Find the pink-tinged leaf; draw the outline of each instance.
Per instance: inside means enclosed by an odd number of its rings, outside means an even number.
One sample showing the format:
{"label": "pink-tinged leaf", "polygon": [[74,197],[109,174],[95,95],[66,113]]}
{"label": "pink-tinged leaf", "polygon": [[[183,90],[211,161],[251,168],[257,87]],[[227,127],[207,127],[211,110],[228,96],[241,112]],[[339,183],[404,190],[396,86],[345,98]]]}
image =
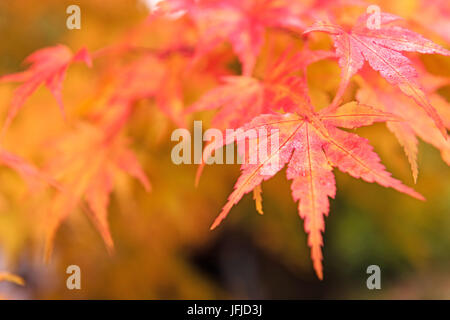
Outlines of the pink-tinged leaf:
{"label": "pink-tinged leaf", "polygon": [[[312,109],[305,78],[290,75],[295,72],[301,70],[306,74],[306,68],[310,64],[329,57],[334,57],[334,54],[328,51],[313,51],[306,49],[301,52],[288,57],[290,51],[287,51],[271,66],[262,81],[255,78],[242,76],[231,76],[223,78],[223,85],[213,89],[208,92],[184,112],[187,114],[199,111],[221,108],[212,121],[212,126],[221,130],[238,128],[261,114],[269,114],[281,109],[287,112],[295,112],[300,108]],[[205,164],[201,163],[198,168],[196,175],[195,184],[197,186]],[[207,159],[211,154],[203,154],[203,160]]]}
{"label": "pink-tinged leaf", "polygon": [[[341,125],[352,128],[378,121],[392,120],[392,115],[377,111],[367,106],[351,103],[340,110],[326,109],[320,113],[313,112],[312,108],[298,108],[298,114],[290,113],[266,115],[260,115],[241,128],[245,133],[252,129],[258,132],[265,131],[267,136],[236,135],[239,155],[243,155],[244,163],[241,168],[241,173],[227,202],[210,229],[216,228],[227,215],[233,206],[239,202],[244,195],[252,191],[258,204],[260,195],[259,187],[262,182],[271,178],[287,164],[287,178],[293,181],[291,186],[293,199],[299,202],[298,208],[300,217],[304,219],[305,230],[308,234],[308,244],[311,248],[311,254],[315,271],[319,279],[323,278],[321,246],[323,246],[322,233],[325,227],[324,218],[329,212],[329,198],[335,197],[336,189],[332,167],[336,167],[356,178],[360,178],[368,182],[375,182],[385,187],[390,187],[417,199],[424,200],[423,196],[391,177],[366,139],[339,129],[334,125]],[[368,113],[373,116],[370,121],[361,120]],[[258,161],[251,160],[256,154]],[[261,158],[261,149],[266,156]]]}
{"label": "pink-tinged leaf", "polygon": [[388,26],[377,30],[371,30],[364,28],[361,31],[365,37],[370,38],[370,41],[380,46],[397,51],[416,52],[426,54],[438,54],[448,56],[450,52],[439,45],[425,38],[419,34],[402,27],[396,26]]}
{"label": "pink-tinged leaf", "polygon": [[329,204],[328,197],[334,198],[336,191],[335,179],[330,165],[322,147],[323,141],[314,131],[309,128],[309,125],[305,125],[298,133],[298,139],[299,147],[295,149],[288,166],[287,174],[287,178],[293,180],[291,187],[293,199],[299,202],[298,207],[299,216],[304,220],[304,228],[308,235],[308,244],[311,248],[311,255],[316,273],[319,279],[323,280],[322,255],[321,248],[323,245],[322,233],[325,229],[324,215],[328,215],[329,211]]}
{"label": "pink-tinged leaf", "polygon": [[[209,91],[195,103],[185,110],[185,114],[196,112],[221,108],[213,119],[212,125],[221,130],[238,128],[251,120],[258,115],[271,113],[278,110],[292,112],[301,107],[311,108],[305,79],[291,74],[298,71],[306,72],[307,66],[320,60],[335,56],[332,52],[319,50],[315,51],[305,49],[289,57],[289,50],[285,52],[273,65],[269,66],[264,78],[260,80],[252,77],[240,76],[234,76],[222,77],[223,84]],[[296,106],[289,103],[288,99],[295,100]]]}
{"label": "pink-tinged leaf", "polygon": [[339,104],[342,97],[343,96],[351,78],[354,75],[361,69],[364,64],[364,58],[361,52],[352,40],[350,35],[345,32],[341,27],[327,23],[321,22],[316,22],[314,25],[306,29],[304,33],[317,32],[324,32],[333,35],[334,45],[336,49],[336,55],[338,58],[338,62],[341,69],[341,82],[332,104],[333,108]]}
{"label": "pink-tinged leaf", "polygon": [[255,25],[251,22],[246,22],[250,25],[246,26],[244,23],[241,27],[249,30],[246,32],[242,32],[242,29],[238,29],[230,34],[230,41],[233,45],[233,48],[240,61],[242,62],[243,67],[242,74],[249,77],[252,73],[255,65],[256,65],[257,57],[263,45],[264,39],[264,27],[261,25]]}
{"label": "pink-tinged leaf", "polygon": [[198,101],[186,110],[186,114],[199,111],[221,108],[214,118],[212,125],[219,129],[232,128],[236,128],[251,120],[255,116],[264,112],[263,107],[263,99],[264,89],[262,84],[257,79],[243,76],[231,76],[223,78],[223,85],[213,89],[208,92]]}
{"label": "pink-tinged leaf", "polygon": [[[450,55],[449,51],[416,33],[398,26],[382,25],[380,29],[370,30],[366,25],[368,15],[363,15],[353,29],[349,32],[338,26],[328,23],[319,22],[307,29],[305,33],[316,31],[329,33],[333,36],[336,53],[339,58],[339,64],[342,70],[342,77],[339,89],[332,103],[332,107],[337,107],[352,76],[362,68],[363,62],[367,61],[372,68],[377,71],[391,84],[399,87],[403,93],[413,98],[420,107],[424,109],[428,116],[432,118],[444,137],[447,137],[447,132],[443,123],[437,112],[430,103],[419,82],[417,73],[409,59],[401,54],[401,52],[416,52],[430,54]],[[391,22],[396,20],[395,16],[382,13],[381,18],[382,22]]]}
{"label": "pink-tinged leaf", "polygon": [[242,65],[243,73],[244,76],[251,76],[259,54],[264,42],[264,36],[266,28],[271,28],[304,29],[304,25],[299,16],[305,8],[301,4],[286,0],[230,0],[225,2],[201,2],[195,3],[185,2],[183,7],[186,12],[195,22],[199,30],[200,36],[198,50],[196,54],[196,59],[206,54],[221,43],[228,40],[231,44]]}
{"label": "pink-tinged leaf", "polygon": [[[225,128],[237,128],[250,121],[254,117],[264,112],[268,113],[271,111],[264,108],[268,107],[264,103],[264,89],[263,84],[254,78],[242,76],[231,76],[223,78],[223,84],[220,86],[209,91],[195,103],[185,110],[186,114],[200,111],[216,109],[220,108],[220,110],[213,119],[212,123],[213,127],[226,131]],[[202,158],[202,162],[199,166],[196,174],[195,185],[198,186],[205,162],[211,154],[203,154]],[[212,150],[222,147],[222,145],[213,148]]]}
{"label": "pink-tinged leaf", "polygon": [[[279,124],[283,123],[289,127],[279,131],[279,146],[276,150],[272,150],[266,160],[256,164],[252,164],[246,161],[241,167],[242,173],[235,185],[234,190],[228,198],[228,201],[210,228],[215,229],[228,214],[232,207],[239,202],[244,195],[250,192],[264,181],[269,179],[285,165],[289,160],[293,149],[292,138],[298,131],[302,125],[292,126],[294,122],[292,115],[287,114],[283,115],[262,115],[256,118],[242,129],[263,128],[269,132],[273,129],[276,129]],[[257,137],[253,139],[248,139],[249,145],[254,147],[246,150],[247,154],[258,154],[258,147],[261,142],[257,142]],[[270,175],[266,175],[266,169],[271,166]],[[264,148],[267,148],[267,141],[264,141]],[[277,157],[277,163],[272,162]],[[239,143],[246,141],[237,141]]]}
{"label": "pink-tinged leaf", "polygon": [[26,58],[25,62],[32,65],[25,71],[0,77],[0,82],[24,82],[15,90],[7,118],[2,130],[2,135],[10,124],[29,96],[43,83],[48,88],[56,100],[64,116],[64,108],[62,98],[62,85],[67,69],[72,62],[81,61],[91,66],[92,62],[89,54],[85,48],[82,49],[73,55],[70,49],[62,44],[56,46],[42,49],[37,51]]}

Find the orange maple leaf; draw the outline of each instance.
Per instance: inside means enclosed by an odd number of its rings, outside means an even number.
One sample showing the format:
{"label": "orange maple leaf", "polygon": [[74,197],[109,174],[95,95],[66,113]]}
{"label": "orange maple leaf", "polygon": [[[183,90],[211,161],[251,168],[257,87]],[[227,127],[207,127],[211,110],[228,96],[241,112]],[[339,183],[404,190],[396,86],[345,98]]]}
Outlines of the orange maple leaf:
{"label": "orange maple leaf", "polygon": [[15,91],[7,117],[7,118],[2,130],[3,134],[27,99],[41,84],[45,84],[55,98],[63,115],[65,114],[62,98],[62,83],[69,65],[74,62],[81,61],[85,62],[89,66],[93,65],[88,50],[84,48],[73,54],[69,48],[64,45],[57,45],[57,46],[41,49],[28,56],[25,60],[26,63],[31,65],[28,69],[22,72],[6,75],[0,77],[0,82],[23,82]]}
{"label": "orange maple leaf", "polygon": [[[263,129],[267,132],[278,132],[279,140],[278,147],[273,148],[270,139],[253,138],[237,139],[238,149],[241,154],[259,154],[260,149],[270,150],[266,159],[259,159],[256,164],[245,161],[241,168],[242,172],[227,202],[210,228],[215,229],[227,215],[233,206],[239,202],[243,195],[254,190],[264,181],[270,179],[287,164],[287,178],[293,181],[291,186],[293,199],[299,202],[298,208],[300,216],[305,220],[304,224],[305,230],[308,234],[308,243],[311,248],[311,254],[317,277],[323,278],[321,249],[323,242],[321,234],[324,230],[324,216],[329,214],[329,197],[334,198],[336,190],[335,181],[332,171],[334,166],[356,178],[360,178],[368,182],[375,182],[385,187],[390,187],[423,201],[423,196],[390,176],[366,139],[337,128],[354,128],[368,125],[382,121],[397,121],[397,117],[385,112],[379,111],[369,106],[351,102],[336,109],[328,108],[316,113],[311,105],[298,106],[297,113],[274,114],[258,116],[242,128],[244,131],[252,129],[257,130]],[[273,158],[279,159],[274,163]]]}
{"label": "orange maple leaf", "polygon": [[61,137],[55,147],[57,153],[47,168],[47,172],[61,183],[63,190],[57,193],[50,209],[47,224],[46,257],[48,261],[51,253],[56,231],[59,226],[74,209],[79,206],[87,213],[100,233],[108,249],[111,253],[114,247],[108,224],[107,218],[109,199],[114,186],[114,181],[117,173],[121,171],[126,173],[140,181],[146,190],[150,192],[151,186],[149,180],[140,165],[135,155],[128,147],[128,142],[124,137],[120,136],[118,131],[123,123],[124,114],[119,114],[115,121],[100,125],[82,123],[78,126],[76,131]]}

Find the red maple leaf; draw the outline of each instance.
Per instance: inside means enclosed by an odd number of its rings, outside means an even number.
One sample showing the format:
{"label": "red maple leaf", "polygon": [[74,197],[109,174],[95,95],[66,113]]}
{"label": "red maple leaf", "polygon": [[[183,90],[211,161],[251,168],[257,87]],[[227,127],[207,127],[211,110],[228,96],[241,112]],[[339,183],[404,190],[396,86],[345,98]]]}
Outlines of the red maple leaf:
{"label": "red maple leaf", "polygon": [[367,27],[369,15],[365,14],[361,16],[353,28],[349,32],[337,25],[325,22],[317,22],[306,30],[305,33],[316,31],[325,32],[332,35],[341,70],[341,84],[331,106],[336,107],[345,91],[351,78],[362,68],[365,61],[384,78],[393,85],[398,86],[403,93],[413,98],[420,107],[431,117],[442,134],[446,137],[447,132],[443,123],[437,112],[430,103],[419,82],[418,75],[410,60],[401,53],[405,51],[432,54],[450,55],[449,51],[416,33],[402,27],[389,25],[400,18],[392,14],[380,13],[381,25],[379,29],[371,29]]}
{"label": "red maple leaf", "polygon": [[[280,100],[285,96],[290,94],[289,90],[294,88],[290,82],[294,81],[299,78],[292,78],[283,83],[289,75],[301,70],[305,75],[307,66],[320,60],[335,56],[332,52],[319,50],[314,51],[304,48],[303,50],[293,55],[289,56],[290,53],[288,49],[272,65],[268,67],[264,75],[263,79],[245,76],[228,76],[222,78],[223,84],[209,91],[184,112],[188,113],[216,109],[220,109],[212,121],[212,126],[222,130],[228,128],[238,128],[252,119],[256,116],[264,113],[268,113],[276,109],[274,105],[281,106],[273,101]],[[300,94],[305,90],[301,89],[296,91]],[[287,105],[280,109],[286,109]]]}
{"label": "red maple leaf", "polygon": [[[220,109],[214,117],[211,126],[221,130],[238,128],[261,114],[273,113],[277,108],[289,112],[296,109],[296,105],[291,103],[295,99],[297,104],[302,100],[310,100],[304,94],[306,85],[301,78],[289,76],[300,69],[306,76],[306,69],[310,64],[329,57],[334,57],[333,52],[320,50],[312,51],[305,47],[302,51],[290,56],[290,51],[286,50],[266,71],[263,79],[245,76],[228,76],[222,78],[223,84],[209,91],[185,111],[186,114],[213,109]],[[197,186],[204,166],[204,161],[199,167],[196,177]],[[202,162],[211,155],[203,154]]]}

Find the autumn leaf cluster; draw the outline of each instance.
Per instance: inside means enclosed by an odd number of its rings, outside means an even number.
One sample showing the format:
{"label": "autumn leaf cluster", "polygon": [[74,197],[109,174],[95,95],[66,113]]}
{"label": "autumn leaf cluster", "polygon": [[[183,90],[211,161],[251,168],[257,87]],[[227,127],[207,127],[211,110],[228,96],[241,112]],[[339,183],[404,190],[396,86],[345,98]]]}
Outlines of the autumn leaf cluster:
{"label": "autumn leaf cluster", "polygon": [[[127,128],[143,101],[148,101],[177,127],[187,127],[201,113],[214,112],[209,126],[224,131],[228,129],[263,129],[279,131],[279,147],[270,149],[268,158],[279,157],[278,166],[268,175],[265,170],[269,160],[243,164],[233,191],[211,228],[215,229],[245,194],[252,192],[258,213],[263,213],[261,184],[285,168],[293,200],[298,203],[298,214],[303,219],[314,268],[318,278],[323,279],[322,253],[325,218],[330,212],[330,201],[336,194],[335,168],[355,178],[391,188],[420,200],[425,197],[389,174],[367,139],[356,134],[353,129],[381,122],[395,135],[409,162],[414,183],[418,178],[418,138],[440,150],[443,160],[450,166],[450,143],[446,134],[450,126],[450,106],[437,90],[449,84],[449,77],[431,73],[421,59],[422,55],[450,56],[448,31],[433,26],[445,18],[445,10],[424,16],[422,24],[385,12],[379,12],[379,27],[372,28],[373,13],[366,13],[367,3],[361,1],[217,0],[168,0],[151,2],[150,16],[108,46],[95,50],[85,47],[72,49],[60,44],[37,50],[25,59],[25,71],[0,76],[0,83],[17,83],[1,131],[2,144],[7,144],[9,132],[24,108],[33,108],[26,102],[42,84],[50,91],[55,100],[47,106],[60,108],[64,133],[45,141],[45,155],[38,165],[1,147],[0,162],[20,174],[32,191],[51,193],[45,204],[46,258],[50,257],[58,227],[76,209],[85,212],[99,231],[109,251],[113,252],[114,242],[108,224],[108,205],[118,177],[124,174],[136,179],[147,192],[153,188],[132,147]],[[96,72],[96,83],[90,91],[78,93],[87,97],[81,107],[84,111],[75,118],[69,111],[62,93],[65,76],[71,66],[80,63]],[[330,63],[340,68],[340,78],[332,79],[331,89],[311,85],[310,68],[322,63]],[[248,152],[256,153],[267,144],[266,140],[257,139]],[[198,184],[206,163],[199,165],[196,179]],[[247,144],[237,141],[239,153],[247,149]],[[324,67],[320,78],[329,81],[327,71]],[[445,2],[435,2],[444,8]],[[212,154],[205,153],[203,161]]]}

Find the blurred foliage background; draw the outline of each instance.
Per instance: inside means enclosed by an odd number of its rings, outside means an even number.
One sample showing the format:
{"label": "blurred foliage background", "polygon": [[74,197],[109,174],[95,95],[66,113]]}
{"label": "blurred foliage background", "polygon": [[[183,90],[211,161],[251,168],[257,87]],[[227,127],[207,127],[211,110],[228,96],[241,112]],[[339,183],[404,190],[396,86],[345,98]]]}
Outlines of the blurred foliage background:
{"label": "blurred foliage background", "polygon": [[[421,142],[419,158],[420,172],[416,189],[428,199],[422,203],[402,194],[337,173],[338,196],[331,203],[330,215],[326,220],[324,255],[324,281],[319,281],[313,272],[302,221],[291,198],[289,185],[283,173],[263,184],[263,217],[256,213],[251,195],[247,195],[232,211],[220,228],[211,232],[209,226],[223,205],[239,174],[239,165],[207,166],[198,189],[194,187],[195,165],[173,165],[170,158],[171,147],[170,134],[176,127],[148,102],[143,102],[129,127],[132,145],[153,185],[152,193],[147,193],[134,181],[125,177],[114,191],[109,209],[109,219],[116,248],[115,255],[108,254],[98,233],[82,212],[73,213],[58,231],[53,257],[48,265],[42,262],[43,236],[40,227],[44,222],[41,201],[28,194],[22,180],[11,169],[0,167],[0,269],[11,271],[25,278],[26,287],[0,282],[0,293],[11,298],[40,299],[123,299],[322,298],[345,299],[450,298],[450,170],[441,159],[438,151]],[[113,43],[149,13],[143,3],[131,0],[103,0],[0,1],[0,75],[22,70],[22,61],[30,53],[43,47],[62,43],[77,51],[82,45],[93,51]],[[63,131],[65,124],[49,92],[42,87],[29,100],[14,122],[6,138],[6,148],[39,165],[42,141]],[[384,124],[358,130],[359,134],[369,138],[389,171],[409,185],[413,185],[408,163],[400,146]],[[96,70],[74,64],[69,70],[64,86],[63,95],[69,117],[82,116],[96,77]],[[339,80],[339,69],[333,60],[310,67],[310,84],[316,104],[327,105]],[[378,1],[382,9],[409,18],[420,15],[418,1]],[[82,291],[66,289],[66,267],[72,264],[80,265],[82,273]],[[66,6],[77,3],[81,8],[82,30],[66,30]],[[382,290],[366,289],[366,268],[374,263],[382,269]],[[15,85],[0,85],[0,112],[4,119]],[[433,71],[450,77],[448,58]],[[211,83],[191,94],[194,101]],[[450,87],[440,90],[443,96],[450,97]],[[208,115],[195,115],[196,119],[208,119]],[[425,57],[432,69],[435,60]],[[150,32],[146,35],[151,43],[154,35]]]}

